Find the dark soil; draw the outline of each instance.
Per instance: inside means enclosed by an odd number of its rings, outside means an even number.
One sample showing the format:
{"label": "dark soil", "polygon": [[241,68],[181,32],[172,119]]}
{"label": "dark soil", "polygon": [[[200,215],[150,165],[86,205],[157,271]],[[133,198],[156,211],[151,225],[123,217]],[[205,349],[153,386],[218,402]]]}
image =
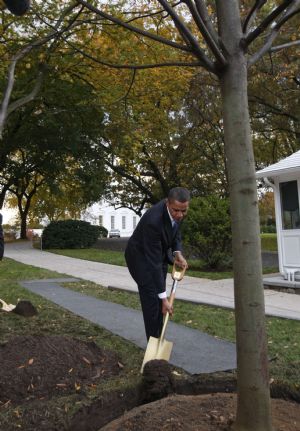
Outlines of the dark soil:
{"label": "dark soil", "polygon": [[114,353],[101,350],[94,342],[86,343],[76,339],[59,336],[19,336],[14,338],[8,343],[0,346],[0,406],[9,403],[19,405],[34,398],[49,399],[62,393],[66,394],[81,389],[81,384],[94,384],[101,379],[106,379],[117,374],[120,370],[117,357]]}
{"label": "dark soil", "polygon": [[[229,431],[234,420],[234,416],[236,403],[236,396],[233,394],[215,394],[192,396],[185,396],[181,395],[168,397],[158,401],[135,408],[120,418],[112,422],[101,428],[101,431],[151,431],[155,430],[174,431]],[[273,400],[273,423],[276,431],[300,431],[300,409],[298,404],[281,400]]]}
{"label": "dark soil", "polygon": [[[122,367],[115,353],[100,349],[94,342],[87,343],[77,339],[58,336],[19,336],[0,346],[0,412],[5,413],[11,406],[15,415],[14,423],[10,422],[4,428],[0,426],[1,431],[22,429],[24,431],[94,431],[102,429],[108,431],[151,431],[155,430],[190,431],[228,431],[234,419],[236,398],[233,392],[235,388],[235,380],[233,375],[229,373],[199,376],[179,377],[165,361],[153,361],[145,366],[142,384],[125,392],[113,391],[96,398],[92,401],[85,397],[84,387],[95,385],[118,374]],[[277,431],[300,431],[300,407],[296,402],[277,399],[272,400],[274,425]],[[58,412],[51,411],[51,400],[61,396],[76,393],[81,394],[81,406],[73,416],[68,418],[63,425],[55,419]],[[23,408],[23,415],[20,420],[19,408]]]}

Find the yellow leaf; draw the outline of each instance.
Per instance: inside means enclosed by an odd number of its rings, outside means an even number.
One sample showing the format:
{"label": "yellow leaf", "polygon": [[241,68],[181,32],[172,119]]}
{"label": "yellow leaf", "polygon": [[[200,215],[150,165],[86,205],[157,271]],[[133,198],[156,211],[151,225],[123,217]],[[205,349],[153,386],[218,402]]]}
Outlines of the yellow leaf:
{"label": "yellow leaf", "polygon": [[79,391],[81,387],[79,383],[78,385],[75,381],[74,387],[75,385],[75,390],[78,391]]}

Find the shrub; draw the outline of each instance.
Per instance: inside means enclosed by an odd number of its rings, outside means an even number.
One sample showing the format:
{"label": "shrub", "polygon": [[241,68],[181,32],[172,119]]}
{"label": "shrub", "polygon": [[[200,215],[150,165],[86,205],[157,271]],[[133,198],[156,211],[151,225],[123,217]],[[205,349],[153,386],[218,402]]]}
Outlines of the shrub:
{"label": "shrub", "polygon": [[268,225],[262,225],[261,228],[261,233],[276,233],[276,225],[272,224]]}
{"label": "shrub", "polygon": [[98,229],[99,229],[99,233],[98,238],[106,238],[108,235],[108,230],[103,226],[99,226]]}
{"label": "shrub", "polygon": [[99,227],[92,225],[88,222],[77,220],[68,220],[64,221],[58,221],[52,222],[44,229],[42,237],[42,244],[44,249],[55,248],[59,249],[70,248],[72,249],[77,248],[87,248],[92,246],[97,240],[100,234]]}
{"label": "shrub", "polygon": [[193,198],[190,203],[190,207],[187,218],[184,222],[182,228],[183,242],[186,249],[193,253],[195,257],[201,258],[209,269],[223,269],[230,266],[232,259],[232,241],[229,208],[229,203],[227,199],[222,199],[217,196],[208,196],[210,197]]}

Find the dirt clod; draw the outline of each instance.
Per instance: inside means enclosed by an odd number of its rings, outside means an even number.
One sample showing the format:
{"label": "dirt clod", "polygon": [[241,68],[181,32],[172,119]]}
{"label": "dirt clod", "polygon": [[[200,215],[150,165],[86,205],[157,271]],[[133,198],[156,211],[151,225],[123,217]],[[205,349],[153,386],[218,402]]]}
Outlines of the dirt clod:
{"label": "dirt clod", "polygon": [[38,314],[37,310],[33,304],[29,301],[25,300],[22,300],[18,302],[13,312],[20,315],[24,317],[32,317]]}

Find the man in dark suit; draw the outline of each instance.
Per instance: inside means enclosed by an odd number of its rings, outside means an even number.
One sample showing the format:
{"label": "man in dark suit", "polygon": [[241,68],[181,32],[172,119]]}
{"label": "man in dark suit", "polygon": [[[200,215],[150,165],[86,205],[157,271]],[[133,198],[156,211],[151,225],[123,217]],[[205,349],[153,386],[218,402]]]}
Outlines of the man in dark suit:
{"label": "man in dark suit", "polygon": [[4,252],[4,237],[2,225],[2,215],[0,212],[0,260],[2,260]]}
{"label": "man in dark suit", "polygon": [[187,263],[182,254],[181,237],[179,227],[188,210],[190,198],[190,194],[187,189],[180,187],[175,187],[169,191],[168,197],[150,208],[142,217],[128,242],[125,252],[126,262],[131,275],[136,282],[138,287],[144,320],[145,328],[147,339],[151,336],[158,338],[161,332],[163,321],[163,315],[168,312],[172,314],[173,310],[167,298],[166,289],[166,279],[168,263],[172,263],[173,257],[177,265],[181,267],[187,267]]}

